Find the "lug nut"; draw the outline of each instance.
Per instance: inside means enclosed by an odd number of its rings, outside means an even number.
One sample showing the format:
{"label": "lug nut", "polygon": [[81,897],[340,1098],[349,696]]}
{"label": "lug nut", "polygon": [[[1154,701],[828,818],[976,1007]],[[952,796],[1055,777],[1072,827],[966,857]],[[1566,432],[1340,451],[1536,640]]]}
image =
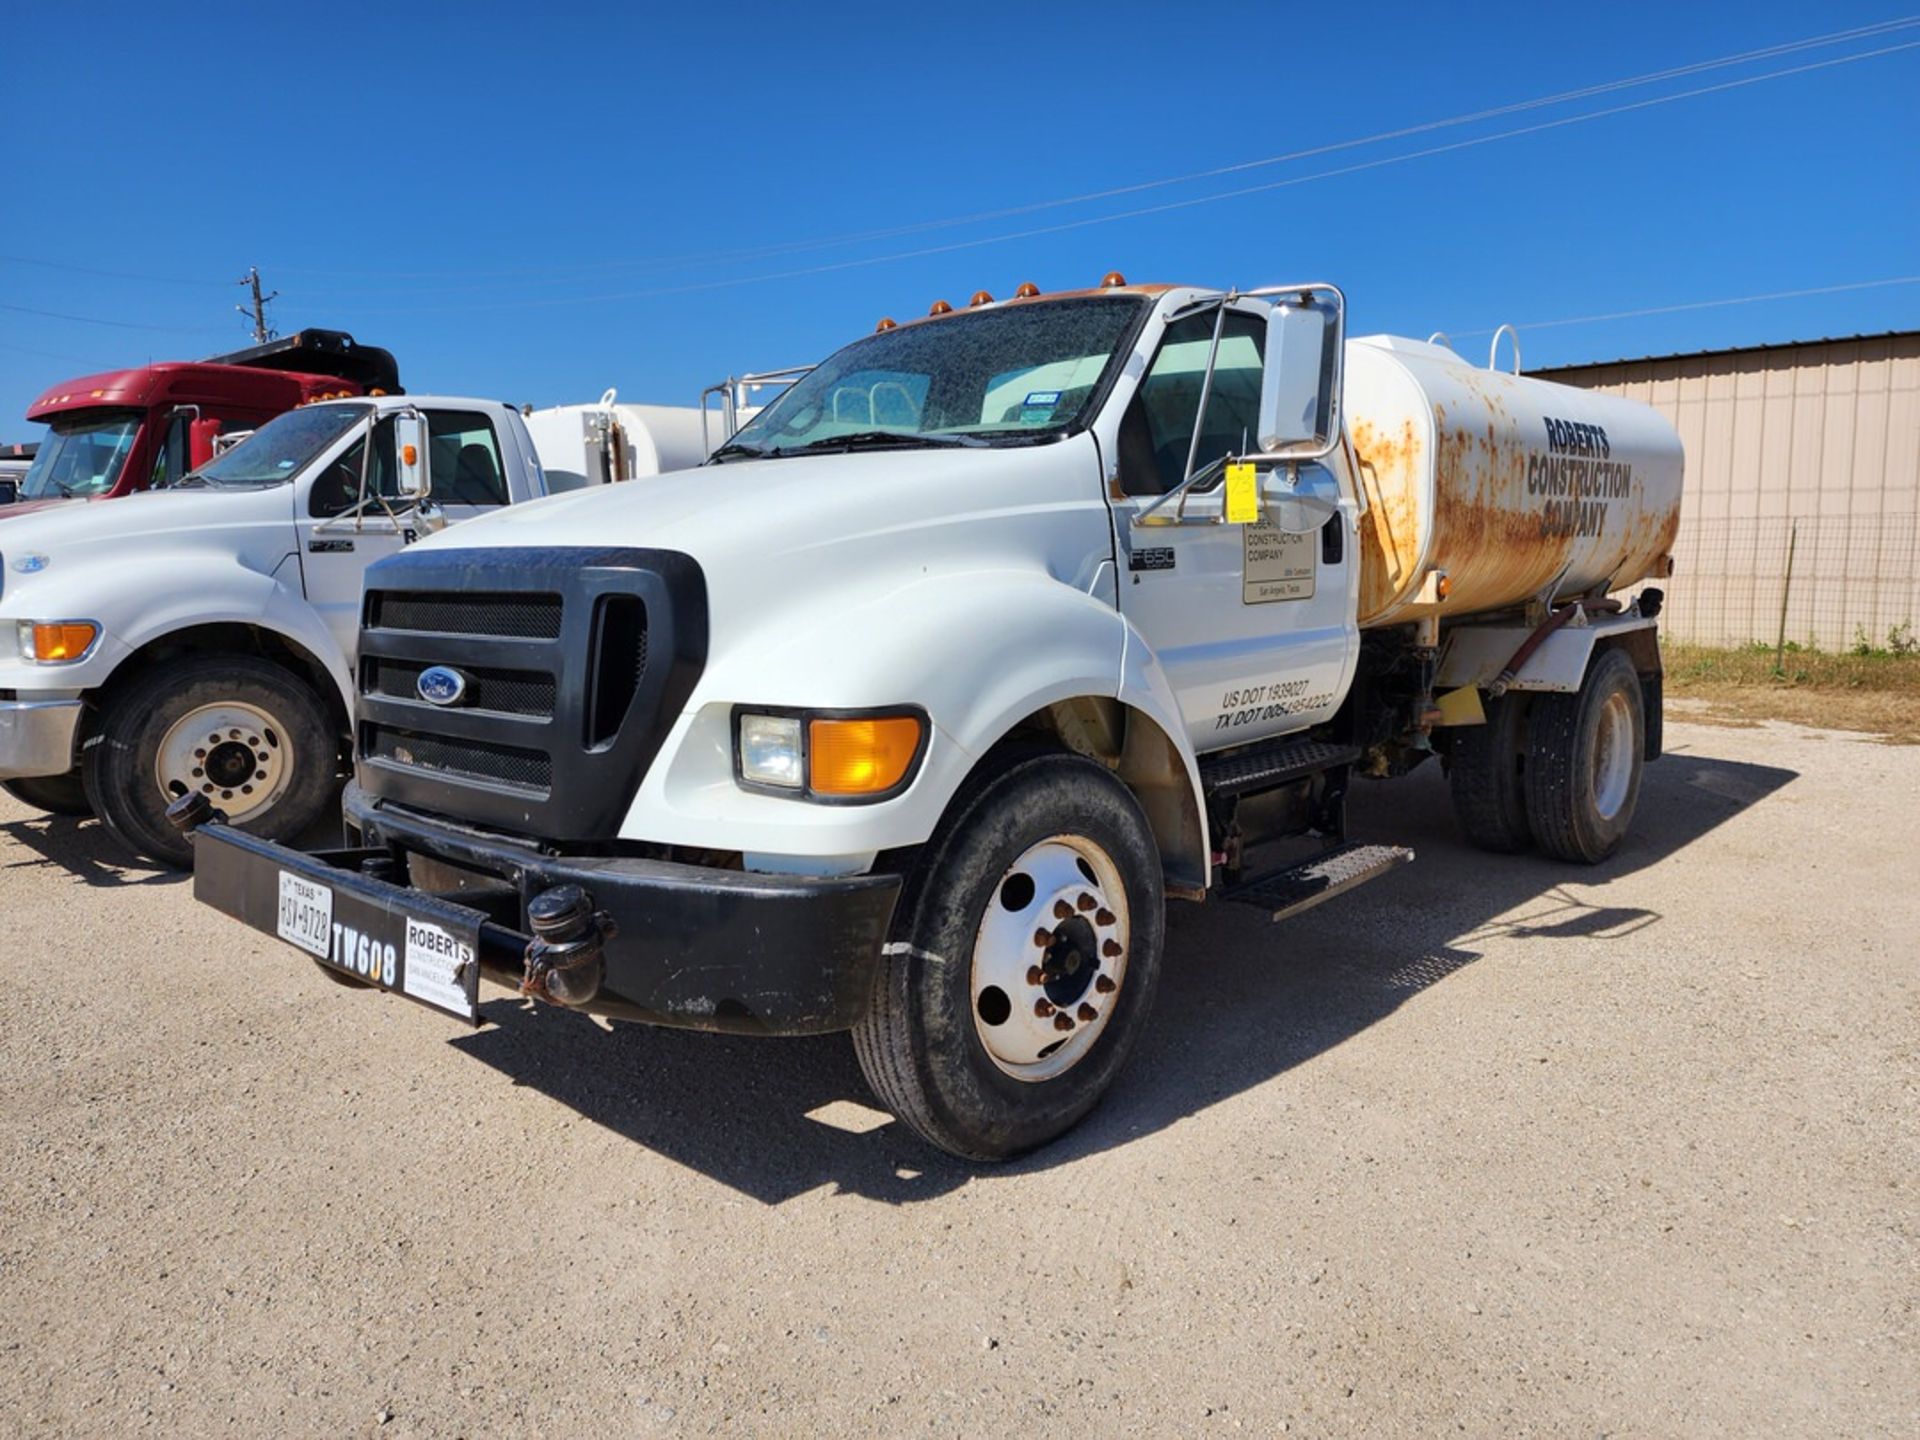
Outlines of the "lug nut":
{"label": "lug nut", "polygon": [[1034,1009],[1035,1017],[1045,1019],[1055,1014],[1055,1006],[1043,997],[1035,1001]]}
{"label": "lug nut", "polygon": [[1078,1008],[1078,1018],[1083,1022],[1090,1022],[1096,1019],[1098,1013],[1091,1004],[1083,1002]]}
{"label": "lug nut", "polygon": [[1059,1031],[1070,1031],[1075,1028],[1075,1022],[1071,1015],[1061,1011],[1054,1016],[1054,1028]]}
{"label": "lug nut", "polygon": [[1056,919],[1063,921],[1072,917],[1075,912],[1064,899],[1055,902],[1052,913]]}
{"label": "lug nut", "polygon": [[1118,942],[1108,938],[1102,945],[1102,955],[1109,959],[1118,959],[1123,952]]}
{"label": "lug nut", "polygon": [[1038,986],[1044,983],[1046,977],[1038,965],[1029,967],[1026,977],[1027,983],[1032,986]]}
{"label": "lug nut", "polygon": [[1102,975],[1096,978],[1095,987],[1098,992],[1104,994],[1112,994],[1117,988],[1117,984],[1110,976]]}
{"label": "lug nut", "polygon": [[1083,912],[1094,910],[1098,907],[1098,901],[1092,894],[1082,893],[1078,898],[1078,909]]}
{"label": "lug nut", "polygon": [[1033,942],[1036,947],[1045,948],[1052,944],[1052,933],[1042,927],[1034,932]]}
{"label": "lug nut", "polygon": [[1118,918],[1108,909],[1101,907],[1095,917],[1095,923],[1102,927],[1113,926]]}

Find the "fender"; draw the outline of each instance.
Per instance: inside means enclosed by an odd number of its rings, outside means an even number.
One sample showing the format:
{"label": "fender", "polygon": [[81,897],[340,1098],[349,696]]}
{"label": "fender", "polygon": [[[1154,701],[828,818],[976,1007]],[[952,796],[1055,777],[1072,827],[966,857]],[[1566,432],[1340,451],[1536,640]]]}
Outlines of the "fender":
{"label": "fender", "polygon": [[[1595,648],[1603,642],[1620,641],[1628,645],[1641,673],[1659,673],[1658,647],[1651,642],[1657,621],[1629,611],[1618,615],[1600,614],[1566,623],[1549,635],[1529,659],[1509,687],[1515,691],[1574,693],[1581,687]],[[1484,687],[1490,684],[1532,633],[1532,626],[1464,623],[1451,628],[1436,673],[1435,688]],[[1646,640],[1631,639],[1644,633]]]}
{"label": "fender", "polygon": [[[624,838],[781,856],[845,855],[854,869],[878,851],[919,844],[931,836],[960,786],[986,752],[1024,720],[1055,702],[1090,696],[1117,698],[1152,718],[1170,737],[1181,735],[1171,691],[1144,641],[1109,604],[1039,571],[1006,569],[936,574],[903,586],[874,584],[850,600],[844,587],[765,617],[742,635],[738,617],[716,616],[715,658],[641,786],[621,832]],[[874,804],[828,805],[743,791],[733,779],[732,709],[758,701],[777,707],[857,709],[914,703],[927,710],[933,733],[919,773],[903,795]],[[1181,744],[1182,767],[1197,804],[1197,772]]]}
{"label": "fender", "polygon": [[91,565],[74,568],[36,598],[36,608],[95,619],[104,631],[97,653],[69,671],[45,670],[44,678],[97,691],[130,655],[169,635],[207,625],[230,623],[261,627],[309,653],[326,668],[349,715],[353,704],[351,664],[299,587],[297,557],[288,553],[270,575],[246,566],[233,555],[213,548],[150,557],[135,567]]}

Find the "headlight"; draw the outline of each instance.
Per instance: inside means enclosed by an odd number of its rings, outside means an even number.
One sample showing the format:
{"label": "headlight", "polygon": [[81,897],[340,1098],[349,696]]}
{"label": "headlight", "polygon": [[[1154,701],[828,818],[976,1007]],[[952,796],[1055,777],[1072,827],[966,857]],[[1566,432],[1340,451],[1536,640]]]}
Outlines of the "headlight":
{"label": "headlight", "polygon": [[738,720],[738,753],[741,778],[751,783],[799,790],[804,781],[804,758],[801,721],[798,717],[743,713]]}
{"label": "headlight", "polygon": [[91,621],[45,621],[21,620],[16,623],[17,644],[21,658],[31,663],[48,664],[68,664],[84,659],[92,650],[100,635],[100,628]]}
{"label": "headlight", "polygon": [[742,785],[834,804],[887,799],[907,786],[926,748],[930,726],[919,710],[856,712],[794,712],[775,714],[741,709],[735,715],[737,775]]}

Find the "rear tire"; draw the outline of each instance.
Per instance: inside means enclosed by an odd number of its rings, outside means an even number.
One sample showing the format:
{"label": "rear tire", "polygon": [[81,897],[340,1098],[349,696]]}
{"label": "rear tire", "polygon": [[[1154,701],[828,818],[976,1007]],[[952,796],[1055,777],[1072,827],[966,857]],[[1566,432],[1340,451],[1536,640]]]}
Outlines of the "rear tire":
{"label": "rear tire", "polygon": [[0,788],[23,804],[53,815],[85,818],[94,813],[85,792],[79,768],[57,776],[26,777],[0,781]]}
{"label": "rear tire", "polygon": [[292,839],[314,824],[328,806],[337,776],[339,747],[327,706],[310,685],[270,662],[249,656],[209,655],[161,664],[136,678],[107,704],[97,735],[86,745],[82,770],[87,796],[105,826],[134,853],[179,869],[192,866],[191,843],[165,820],[167,804],[196,787],[240,829],[274,840]]}
{"label": "rear tire", "polygon": [[965,1160],[1002,1160],[1033,1149],[1068,1131],[1092,1110],[1124,1065],[1147,1020],[1159,973],[1164,925],[1161,865],[1151,831],[1135,797],[1103,767],[1077,756],[1051,753],[1019,759],[961,795],[909,874],[867,1009],[852,1033],[860,1065],[880,1101],[926,1141]]}
{"label": "rear tire", "polygon": [[1478,848],[1499,853],[1516,853],[1528,849],[1533,842],[1524,784],[1524,765],[1530,696],[1509,694],[1498,699],[1484,699],[1485,724],[1460,727],[1451,731],[1448,763],[1451,794],[1456,818],[1467,839]]}
{"label": "rear tire", "polygon": [[1610,649],[1593,660],[1579,693],[1536,695],[1529,718],[1525,787],[1528,817],[1536,844],[1547,855],[1569,862],[1596,864],[1610,856],[1623,840],[1636,808],[1644,760],[1645,724],[1641,683],[1627,654]]}

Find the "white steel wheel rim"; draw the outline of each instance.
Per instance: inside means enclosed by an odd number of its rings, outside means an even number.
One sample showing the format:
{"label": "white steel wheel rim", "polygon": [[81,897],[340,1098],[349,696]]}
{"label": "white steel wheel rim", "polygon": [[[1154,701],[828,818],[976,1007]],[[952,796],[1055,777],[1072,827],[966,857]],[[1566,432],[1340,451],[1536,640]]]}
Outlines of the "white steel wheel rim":
{"label": "white steel wheel rim", "polygon": [[990,1059],[1004,1074],[1036,1084],[1064,1074],[1091,1051],[1110,1021],[1123,992],[1130,941],[1130,915],[1118,868],[1101,847],[1081,836],[1057,835],[1033,844],[1010,865],[991,892],[975,936],[968,997],[977,1036]]}
{"label": "white steel wheel rim", "polygon": [[221,702],[195,708],[175,722],[162,736],[155,758],[155,775],[161,794],[169,802],[194,791],[202,794],[231,820],[240,821],[271,806],[286,789],[292,777],[295,758],[287,729],[270,713],[254,705],[237,702]]}
{"label": "white steel wheel rim", "polygon": [[1631,703],[1626,695],[1615,691],[1603,704],[1598,716],[1593,747],[1593,798],[1596,811],[1602,819],[1612,820],[1619,814],[1625,803],[1632,776],[1634,740]]}

